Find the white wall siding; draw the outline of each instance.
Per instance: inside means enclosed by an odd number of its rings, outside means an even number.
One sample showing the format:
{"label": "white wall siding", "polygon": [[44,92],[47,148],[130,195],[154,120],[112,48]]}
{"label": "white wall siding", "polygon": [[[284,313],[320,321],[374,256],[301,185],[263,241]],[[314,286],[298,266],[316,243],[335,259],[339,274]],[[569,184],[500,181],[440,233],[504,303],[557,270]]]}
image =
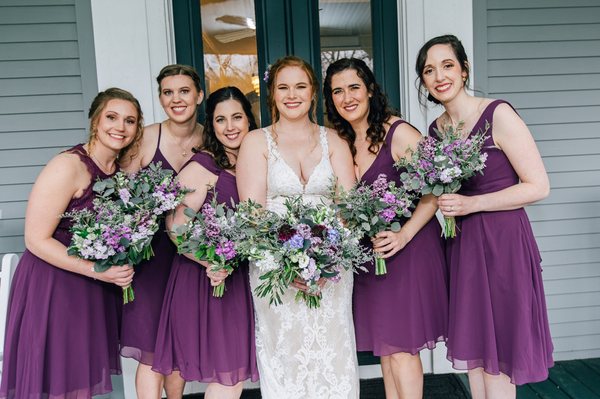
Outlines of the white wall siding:
{"label": "white wall siding", "polygon": [[96,91],[95,68],[91,27],[91,14],[89,1],[61,0],[4,0],[0,5],[0,207],[2,214],[0,221],[0,254],[24,251],[23,228],[26,203],[32,184],[43,166],[58,152],[84,140],[87,135],[87,109]]}
{"label": "white wall siding", "polygon": [[506,99],[515,106],[532,131],[550,177],[551,193],[547,199],[527,208],[542,255],[546,294],[556,359],[560,360],[600,356],[600,0],[487,0],[487,2],[474,1],[476,87],[489,97]]}

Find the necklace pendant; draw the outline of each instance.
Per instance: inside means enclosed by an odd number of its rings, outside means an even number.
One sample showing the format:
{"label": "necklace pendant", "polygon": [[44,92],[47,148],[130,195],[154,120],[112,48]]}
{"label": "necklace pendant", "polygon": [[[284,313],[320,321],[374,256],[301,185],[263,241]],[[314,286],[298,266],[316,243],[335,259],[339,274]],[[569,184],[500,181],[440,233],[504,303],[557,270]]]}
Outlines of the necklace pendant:
{"label": "necklace pendant", "polygon": [[187,156],[187,151],[182,151],[181,155],[184,157]]}

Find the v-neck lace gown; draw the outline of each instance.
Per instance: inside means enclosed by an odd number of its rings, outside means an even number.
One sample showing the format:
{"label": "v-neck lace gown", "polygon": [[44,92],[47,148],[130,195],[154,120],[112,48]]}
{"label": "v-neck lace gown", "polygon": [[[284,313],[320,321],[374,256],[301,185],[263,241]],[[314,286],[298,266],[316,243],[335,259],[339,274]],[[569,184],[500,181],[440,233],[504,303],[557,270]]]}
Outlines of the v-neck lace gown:
{"label": "v-neck lace gown", "polygon": [[[296,288],[289,288],[282,297],[283,305],[270,306],[267,298],[259,298],[253,294],[256,322],[256,347],[262,397],[266,399],[321,398],[338,399],[359,398],[359,383],[352,315],[352,296],[353,274],[349,271],[342,274],[341,280],[336,283],[328,282],[323,289],[320,308],[310,309],[301,301],[295,302]],[[298,177],[282,157],[269,131],[263,130],[268,144],[267,209],[283,214],[286,197],[301,195],[306,203],[318,203],[325,200],[334,174],[328,155],[328,146],[325,128],[321,128],[320,135],[322,158],[313,171],[306,185],[302,184]],[[253,290],[260,284],[258,268],[250,266],[250,283]]]}

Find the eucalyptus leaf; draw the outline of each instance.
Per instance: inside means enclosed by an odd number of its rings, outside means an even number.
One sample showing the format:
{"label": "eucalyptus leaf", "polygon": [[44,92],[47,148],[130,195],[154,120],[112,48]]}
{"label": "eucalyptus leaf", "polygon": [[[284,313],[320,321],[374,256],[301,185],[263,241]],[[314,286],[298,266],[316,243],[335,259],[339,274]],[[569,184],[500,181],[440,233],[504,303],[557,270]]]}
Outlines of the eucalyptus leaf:
{"label": "eucalyptus leaf", "polygon": [[195,218],[196,216],[196,212],[194,209],[187,207],[184,211],[184,215],[191,219]]}

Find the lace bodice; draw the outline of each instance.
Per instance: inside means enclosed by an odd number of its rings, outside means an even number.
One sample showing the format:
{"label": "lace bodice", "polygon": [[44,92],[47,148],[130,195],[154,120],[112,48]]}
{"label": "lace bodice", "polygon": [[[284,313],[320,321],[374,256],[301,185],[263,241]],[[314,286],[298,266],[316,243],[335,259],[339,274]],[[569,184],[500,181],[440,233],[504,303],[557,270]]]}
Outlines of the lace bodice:
{"label": "lace bodice", "polygon": [[321,126],[320,131],[321,160],[315,167],[310,175],[306,184],[302,184],[298,176],[281,155],[274,140],[270,131],[266,129],[263,129],[267,142],[268,152],[267,198],[266,202],[267,208],[276,212],[282,212],[285,198],[291,196],[302,195],[304,200],[311,203],[316,203],[325,200],[325,196],[329,193],[334,173],[329,158],[329,152],[326,129]]}

